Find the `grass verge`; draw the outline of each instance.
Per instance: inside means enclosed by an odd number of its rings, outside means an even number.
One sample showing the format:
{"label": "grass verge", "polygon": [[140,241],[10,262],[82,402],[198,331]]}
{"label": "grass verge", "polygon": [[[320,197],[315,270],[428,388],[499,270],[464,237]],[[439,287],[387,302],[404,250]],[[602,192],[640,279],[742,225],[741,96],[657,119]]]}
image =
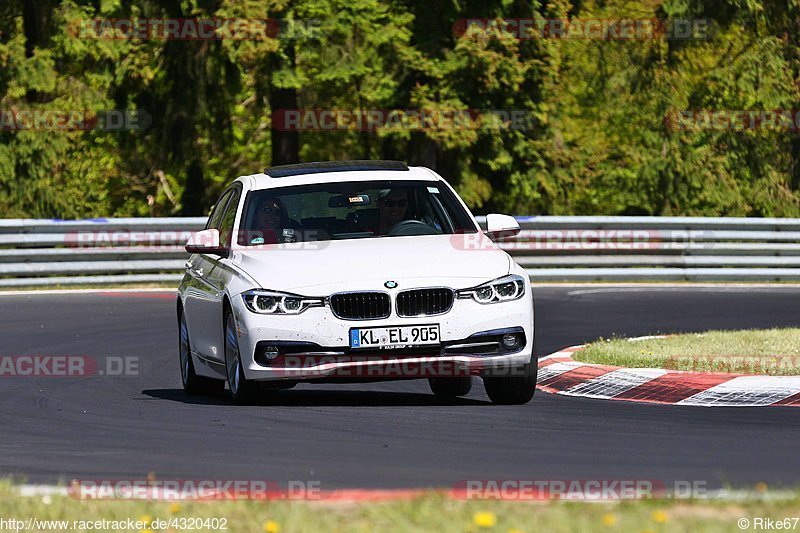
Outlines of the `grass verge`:
{"label": "grass verge", "polygon": [[777,328],[760,330],[711,331],[632,341],[627,339],[599,339],[574,354],[575,359],[583,362],[634,368],[660,368],[689,371],[776,375],[800,375],[800,328]]}
{"label": "grass verge", "polygon": [[[178,519],[225,519],[227,532],[270,533],[305,531],[412,531],[473,532],[494,531],[506,533],[532,531],[566,532],[605,531],[688,531],[719,532],[737,530],[738,520],[746,518],[752,526],[756,517],[780,520],[795,516],[800,505],[800,495],[794,493],[787,498],[771,499],[757,496],[731,501],[672,500],[629,501],[614,503],[465,501],[448,499],[440,494],[432,493],[413,500],[378,503],[350,503],[230,501],[176,503],[145,501],[74,500],[66,496],[20,496],[11,483],[0,483],[0,517],[6,520],[67,520],[70,531],[93,531],[99,528],[81,527],[73,521],[143,521]],[[132,531],[178,531],[182,528],[145,528]],[[198,531],[219,531],[219,528],[197,527]],[[112,530],[108,525],[100,530]]]}

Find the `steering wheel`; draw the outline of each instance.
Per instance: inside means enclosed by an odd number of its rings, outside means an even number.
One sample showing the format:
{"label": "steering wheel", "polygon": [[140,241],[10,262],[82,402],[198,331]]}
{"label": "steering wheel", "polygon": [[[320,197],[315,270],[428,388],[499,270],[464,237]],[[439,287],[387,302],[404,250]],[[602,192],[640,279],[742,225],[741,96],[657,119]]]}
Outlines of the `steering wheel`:
{"label": "steering wheel", "polygon": [[417,220],[403,220],[392,227],[387,234],[389,236],[401,236],[424,235],[437,235],[440,233],[436,229],[424,222]]}

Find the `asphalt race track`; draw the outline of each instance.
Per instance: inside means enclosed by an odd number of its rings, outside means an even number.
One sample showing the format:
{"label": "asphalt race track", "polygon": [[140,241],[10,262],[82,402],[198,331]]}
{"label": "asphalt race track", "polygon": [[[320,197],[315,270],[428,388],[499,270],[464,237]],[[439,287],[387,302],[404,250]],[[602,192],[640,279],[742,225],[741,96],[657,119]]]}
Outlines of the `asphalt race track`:
{"label": "asphalt race track", "polygon": [[[538,392],[528,406],[492,406],[478,381],[467,399],[443,405],[430,394],[426,381],[304,386],[281,393],[277,405],[236,407],[226,398],[197,399],[184,395],[180,387],[174,298],[172,294],[74,294],[68,295],[0,296],[0,355],[82,355],[96,357],[139,357],[138,377],[2,377],[0,383],[0,475],[38,483],[66,482],[72,479],[141,479],[153,470],[160,479],[250,479],[319,481],[323,489],[354,487],[448,487],[466,479],[609,479],[686,480],[742,486],[764,481],[773,486],[800,484],[800,461],[797,450],[800,433],[800,408],[707,408],[651,405],[561,397]],[[779,285],[769,288],[640,287],[615,289],[585,284],[578,287],[536,287],[537,353],[543,356],[562,347],[614,334],[627,336],[718,328],[793,326],[800,324],[800,288]]]}

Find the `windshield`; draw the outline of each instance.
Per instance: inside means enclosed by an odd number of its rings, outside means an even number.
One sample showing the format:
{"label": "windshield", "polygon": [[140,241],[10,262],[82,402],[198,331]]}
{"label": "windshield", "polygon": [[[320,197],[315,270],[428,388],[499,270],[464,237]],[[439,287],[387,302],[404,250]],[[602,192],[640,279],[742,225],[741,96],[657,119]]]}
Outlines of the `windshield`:
{"label": "windshield", "polygon": [[243,212],[238,241],[242,246],[291,242],[390,237],[397,236],[473,233],[477,231],[473,220],[451,191],[439,181],[401,181],[383,180],[316,184],[252,191],[248,194]]}

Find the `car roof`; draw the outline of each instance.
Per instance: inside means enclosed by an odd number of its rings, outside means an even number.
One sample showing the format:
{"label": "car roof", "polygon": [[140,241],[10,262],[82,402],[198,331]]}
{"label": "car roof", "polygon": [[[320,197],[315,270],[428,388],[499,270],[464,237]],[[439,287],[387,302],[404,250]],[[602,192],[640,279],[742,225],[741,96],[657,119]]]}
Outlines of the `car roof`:
{"label": "car roof", "polygon": [[273,178],[279,178],[299,175],[319,173],[350,171],[385,170],[400,171],[404,171],[408,170],[408,166],[404,163],[400,161],[386,160],[347,160],[339,161],[310,162],[277,166],[265,169],[264,173]]}
{"label": "car roof", "polygon": [[342,161],[340,162],[306,163],[298,165],[290,165],[268,169],[265,172],[244,177],[250,179],[250,190],[258,190],[290,186],[323,183],[361,181],[391,180],[396,181],[438,181],[442,179],[427,167],[409,167],[402,163],[390,161]]}

